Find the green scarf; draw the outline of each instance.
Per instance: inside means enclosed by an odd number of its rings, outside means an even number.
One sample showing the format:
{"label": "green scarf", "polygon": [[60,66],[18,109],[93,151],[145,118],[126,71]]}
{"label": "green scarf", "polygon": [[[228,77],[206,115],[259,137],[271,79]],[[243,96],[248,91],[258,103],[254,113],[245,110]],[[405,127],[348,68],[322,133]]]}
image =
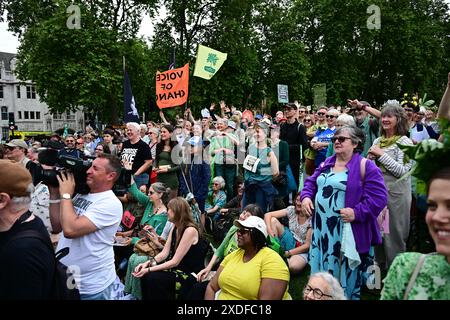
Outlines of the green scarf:
{"label": "green scarf", "polygon": [[379,145],[381,149],[386,148],[396,143],[402,137],[400,136],[394,135],[393,137],[387,138],[383,136],[381,137]]}
{"label": "green scarf", "polygon": [[[379,145],[381,149],[386,148],[397,143],[397,141],[402,137],[400,136],[394,135],[393,137],[387,138],[383,136],[380,139]],[[387,172],[387,171],[383,164],[382,164],[377,160],[376,159],[376,163],[380,168],[383,173]]]}

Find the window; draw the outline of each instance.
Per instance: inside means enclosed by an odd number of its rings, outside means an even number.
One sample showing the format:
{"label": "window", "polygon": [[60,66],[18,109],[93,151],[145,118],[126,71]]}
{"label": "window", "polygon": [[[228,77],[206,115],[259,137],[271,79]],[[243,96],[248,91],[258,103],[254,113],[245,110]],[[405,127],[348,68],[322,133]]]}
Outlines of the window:
{"label": "window", "polygon": [[71,114],[68,110],[68,112],[66,112],[66,119],[69,120],[75,120],[75,114]]}
{"label": "window", "polygon": [[36,119],[38,119],[39,121],[40,117],[40,112],[36,112]]}
{"label": "window", "polygon": [[36,94],[35,87],[33,86],[28,86],[26,87],[27,89],[27,99],[36,99]]}
{"label": "window", "polygon": [[2,135],[3,139],[5,139],[9,138],[9,127],[2,127]]}
{"label": "window", "polygon": [[35,112],[34,111],[30,111],[30,119],[33,119],[34,121],[35,117]]}
{"label": "window", "polygon": [[18,119],[22,119],[22,112],[20,111],[18,111]]}
{"label": "window", "polygon": [[54,113],[56,114],[53,114],[53,119],[56,120],[61,120],[62,118],[62,114],[58,113]]}
{"label": "window", "polygon": [[28,111],[24,111],[24,119],[29,119],[29,112]]}
{"label": "window", "polygon": [[1,120],[8,120],[8,108],[6,106],[2,106],[1,109]]}
{"label": "window", "polygon": [[3,95],[3,87],[4,86],[0,85],[0,98],[1,100],[4,96]]}
{"label": "window", "polygon": [[16,89],[17,97],[19,100],[21,97],[21,89],[19,84],[17,87],[16,85]]}

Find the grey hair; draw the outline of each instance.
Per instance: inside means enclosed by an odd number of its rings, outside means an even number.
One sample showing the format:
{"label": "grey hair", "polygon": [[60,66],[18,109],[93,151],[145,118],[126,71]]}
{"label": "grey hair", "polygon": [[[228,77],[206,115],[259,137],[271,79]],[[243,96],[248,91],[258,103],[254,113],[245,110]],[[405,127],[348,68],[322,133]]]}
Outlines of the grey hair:
{"label": "grey hair", "polygon": [[[397,123],[395,129],[395,135],[403,136],[407,136],[410,128],[408,120],[406,113],[403,108],[398,105],[398,100],[397,103],[389,101],[384,104],[381,113],[381,118],[385,116],[393,116],[397,118]],[[382,126],[380,128],[380,135],[384,137],[386,133]]]}
{"label": "grey hair", "polygon": [[355,126],[355,121],[353,117],[347,114],[342,114],[338,116],[337,121],[338,122],[342,123],[342,126]]}
{"label": "grey hair", "polygon": [[332,296],[332,300],[347,300],[346,295],[345,297],[344,291],[338,280],[328,272],[320,272],[314,274],[310,276],[310,280],[312,278],[319,277],[326,281],[328,285],[329,285],[331,290],[330,295]]}
{"label": "grey hair", "polygon": [[161,199],[164,205],[167,205],[168,201],[169,194],[171,191],[171,189],[167,187],[164,183],[158,182],[151,184],[151,189],[152,187],[154,191],[158,193],[161,193],[162,195]]}
{"label": "grey hair", "polygon": [[365,136],[364,132],[359,128],[355,126],[348,126],[348,125],[340,128],[336,130],[335,135],[336,136],[337,136],[343,132],[348,132],[350,138],[353,143],[357,145],[356,149],[354,150],[357,152],[361,152],[364,150]]}
{"label": "grey hair", "polygon": [[27,191],[28,195],[27,196],[17,197],[13,197],[11,200],[12,205],[14,209],[13,210],[17,212],[25,209],[29,209],[32,199],[31,200],[31,195],[34,191],[35,190],[34,186],[31,182],[27,187]]}
{"label": "grey hair", "polygon": [[213,183],[219,183],[220,187],[220,189],[223,189],[225,186],[225,181],[223,177],[221,176],[215,176],[217,177],[213,178]]}
{"label": "grey hair", "polygon": [[129,127],[134,128],[134,131],[138,133],[140,133],[141,128],[139,124],[135,122],[128,122],[126,125],[127,130]]}

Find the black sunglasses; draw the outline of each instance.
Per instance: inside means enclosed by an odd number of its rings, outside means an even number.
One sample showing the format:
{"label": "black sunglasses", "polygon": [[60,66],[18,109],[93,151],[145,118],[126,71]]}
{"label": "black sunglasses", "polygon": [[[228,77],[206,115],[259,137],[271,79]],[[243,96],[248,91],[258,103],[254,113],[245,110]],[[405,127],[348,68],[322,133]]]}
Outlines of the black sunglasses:
{"label": "black sunglasses", "polygon": [[326,114],[324,113],[317,113],[318,116],[324,116]]}
{"label": "black sunglasses", "polygon": [[305,119],[304,122],[312,122],[312,120],[310,119]]}
{"label": "black sunglasses", "polygon": [[241,228],[237,230],[237,234],[238,233],[242,235],[244,235],[249,233],[253,230],[252,229],[246,228]]}
{"label": "black sunglasses", "polygon": [[326,115],[327,120],[328,119],[332,119],[337,117],[333,115],[332,115]]}
{"label": "black sunglasses", "polygon": [[351,138],[349,137],[340,136],[336,137],[332,137],[331,140],[334,144],[337,141],[341,142],[339,143],[343,143],[346,141],[344,140],[350,139],[351,141]]}

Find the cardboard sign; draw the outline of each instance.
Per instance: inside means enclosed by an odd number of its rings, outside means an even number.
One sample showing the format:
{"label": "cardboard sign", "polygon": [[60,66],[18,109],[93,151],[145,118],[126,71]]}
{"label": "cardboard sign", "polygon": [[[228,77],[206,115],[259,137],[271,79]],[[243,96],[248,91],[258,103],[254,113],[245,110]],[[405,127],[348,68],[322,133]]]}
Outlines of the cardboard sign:
{"label": "cardboard sign", "polygon": [[156,100],[157,104],[160,109],[174,107],[183,105],[187,101],[188,95],[189,73],[189,64],[186,64],[184,67],[176,69],[166,71],[161,73],[159,72],[156,73]]}

